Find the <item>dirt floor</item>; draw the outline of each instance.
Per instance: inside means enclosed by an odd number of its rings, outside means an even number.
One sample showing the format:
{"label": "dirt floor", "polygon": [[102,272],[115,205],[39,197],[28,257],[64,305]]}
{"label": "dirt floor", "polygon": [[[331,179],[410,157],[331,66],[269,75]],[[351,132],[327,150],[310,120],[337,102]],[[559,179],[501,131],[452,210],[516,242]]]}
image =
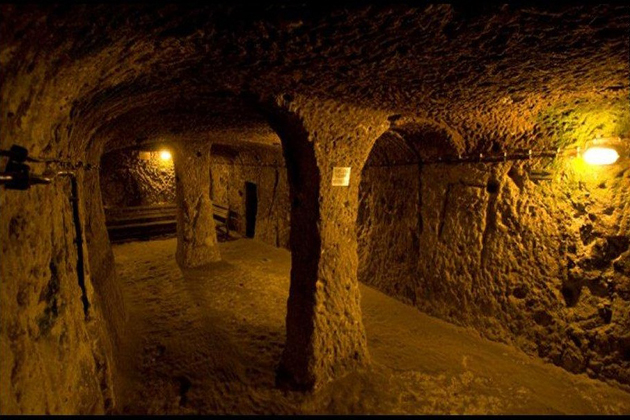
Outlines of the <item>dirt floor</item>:
{"label": "dirt floor", "polygon": [[630,414],[630,393],[582,375],[574,375],[509,346],[482,339],[474,332],[428,316],[366,286],[361,286],[363,315],[372,361],[372,369],[349,375],[330,384],[313,395],[281,391],[274,388],[274,372],[282,351],[285,336],[284,325],[289,286],[290,252],[249,239],[238,239],[220,244],[223,261],[198,269],[181,271],[175,262],[176,239],[167,239],[114,245],[116,265],[129,314],[128,331],[122,348],[126,357],[120,365],[126,376],[125,388],[119,391],[117,404],[122,414],[290,414],[294,413],[385,414],[501,414],[505,413],[570,414]]}

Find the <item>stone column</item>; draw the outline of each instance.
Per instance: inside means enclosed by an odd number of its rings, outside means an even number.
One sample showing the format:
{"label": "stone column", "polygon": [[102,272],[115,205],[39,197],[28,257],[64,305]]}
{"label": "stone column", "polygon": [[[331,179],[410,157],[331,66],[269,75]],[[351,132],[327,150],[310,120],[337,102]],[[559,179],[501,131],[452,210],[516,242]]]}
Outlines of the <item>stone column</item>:
{"label": "stone column", "polygon": [[185,268],[196,267],[220,260],[220,256],[210,196],[210,143],[187,141],[182,141],[172,146],[176,179],[177,223],[178,244],[177,242],[176,260],[180,267]]}
{"label": "stone column", "polygon": [[[277,377],[278,385],[299,389],[312,389],[369,363],[366,337],[362,322],[357,275],[358,261],[357,253],[356,220],[358,209],[358,191],[361,171],[374,142],[389,126],[386,113],[351,108],[332,101],[313,101],[306,98],[285,95],[266,102],[268,121],[281,137],[288,173],[292,205],[291,218],[291,244],[292,260],[290,292],[286,322],[287,340]],[[351,167],[349,186],[331,186],[333,167]]]}

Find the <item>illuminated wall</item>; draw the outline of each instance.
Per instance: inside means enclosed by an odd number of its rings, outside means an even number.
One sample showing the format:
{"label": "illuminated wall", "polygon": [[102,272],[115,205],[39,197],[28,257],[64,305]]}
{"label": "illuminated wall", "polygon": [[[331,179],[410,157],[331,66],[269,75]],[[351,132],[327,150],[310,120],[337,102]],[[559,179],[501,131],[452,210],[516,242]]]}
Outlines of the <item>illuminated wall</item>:
{"label": "illuminated wall", "polygon": [[[531,354],[540,356],[570,371],[630,384],[630,157],[628,110],[614,104],[600,104],[604,112],[591,105],[561,114],[549,110],[540,120],[537,130],[544,141],[562,147],[559,157],[487,164],[480,163],[397,166],[367,164],[363,174],[360,217],[358,221],[360,280],[430,314],[460,325],[472,327],[488,338],[514,344]],[[621,156],[613,165],[589,165],[577,151],[599,135],[611,138]],[[381,148],[377,142],[373,153]]]}
{"label": "illuminated wall", "polygon": [[124,149],[110,152],[103,155],[101,162],[100,176],[103,204],[108,207],[119,207],[142,206],[171,203],[175,203],[175,177],[172,157],[159,151],[145,151],[130,149]]}
{"label": "illuminated wall", "polygon": [[246,232],[246,201],[245,182],[256,183],[258,195],[258,208],[256,220],[255,238],[271,245],[289,249],[290,213],[289,188],[282,154],[279,148],[272,149],[268,147],[258,146],[250,146],[243,149],[215,147],[211,153],[212,159],[211,168],[212,180],[211,197],[214,203],[229,207],[232,215],[232,228],[243,236]]}

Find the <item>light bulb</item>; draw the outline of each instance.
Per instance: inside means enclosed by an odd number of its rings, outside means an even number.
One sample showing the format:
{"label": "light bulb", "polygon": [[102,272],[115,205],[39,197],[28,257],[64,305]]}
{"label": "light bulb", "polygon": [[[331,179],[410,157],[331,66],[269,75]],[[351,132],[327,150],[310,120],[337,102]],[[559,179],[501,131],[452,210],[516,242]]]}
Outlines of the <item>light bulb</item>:
{"label": "light bulb", "polygon": [[618,152],[613,148],[597,146],[598,147],[591,147],[586,150],[583,155],[583,159],[588,163],[594,165],[606,165],[614,163],[618,160],[619,156]]}
{"label": "light bulb", "polygon": [[171,152],[167,150],[162,150],[160,153],[160,158],[165,161],[170,160],[172,157]]}

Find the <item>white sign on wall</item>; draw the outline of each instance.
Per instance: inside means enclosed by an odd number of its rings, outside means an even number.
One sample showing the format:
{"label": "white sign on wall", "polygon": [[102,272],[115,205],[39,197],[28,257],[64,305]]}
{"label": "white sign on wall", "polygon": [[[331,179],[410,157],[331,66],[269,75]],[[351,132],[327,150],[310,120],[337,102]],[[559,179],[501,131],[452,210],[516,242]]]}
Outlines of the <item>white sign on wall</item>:
{"label": "white sign on wall", "polygon": [[351,171],[351,167],[333,167],[332,182],[332,186],[348,186],[349,184]]}

